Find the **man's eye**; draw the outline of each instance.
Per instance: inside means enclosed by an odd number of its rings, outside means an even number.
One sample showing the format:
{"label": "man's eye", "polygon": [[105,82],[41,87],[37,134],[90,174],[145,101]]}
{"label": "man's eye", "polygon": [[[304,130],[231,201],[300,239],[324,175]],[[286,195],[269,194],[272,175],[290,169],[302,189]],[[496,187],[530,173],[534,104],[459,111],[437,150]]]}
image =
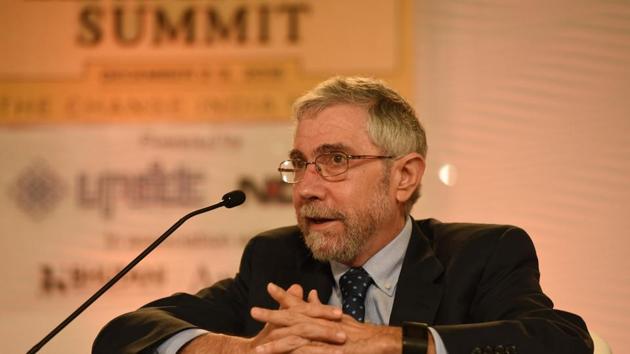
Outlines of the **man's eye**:
{"label": "man's eye", "polygon": [[295,159],[297,160],[292,160],[293,164],[296,169],[300,169],[304,167],[306,164],[307,163],[303,160]]}
{"label": "man's eye", "polygon": [[346,159],[346,157],[342,154],[333,154],[331,157],[331,162],[334,164],[341,164],[345,163]]}

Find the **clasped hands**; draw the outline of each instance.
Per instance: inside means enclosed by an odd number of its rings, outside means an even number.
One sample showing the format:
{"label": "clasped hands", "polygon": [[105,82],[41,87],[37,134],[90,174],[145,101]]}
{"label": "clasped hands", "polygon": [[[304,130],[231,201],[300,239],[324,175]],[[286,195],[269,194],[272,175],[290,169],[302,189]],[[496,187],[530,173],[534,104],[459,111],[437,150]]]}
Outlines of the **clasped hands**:
{"label": "clasped hands", "polygon": [[307,301],[303,301],[303,290],[300,285],[294,284],[286,291],[270,282],[267,289],[272,298],[279,303],[280,309],[273,310],[256,307],[251,309],[251,315],[255,319],[266,324],[263,330],[256,336],[248,340],[249,352],[260,354],[283,353],[308,354],[318,354],[329,353],[340,354],[363,353],[401,353],[401,329],[397,327],[382,326],[362,323],[349,316],[342,313],[341,309],[320,303],[316,290],[311,290],[307,297]]}

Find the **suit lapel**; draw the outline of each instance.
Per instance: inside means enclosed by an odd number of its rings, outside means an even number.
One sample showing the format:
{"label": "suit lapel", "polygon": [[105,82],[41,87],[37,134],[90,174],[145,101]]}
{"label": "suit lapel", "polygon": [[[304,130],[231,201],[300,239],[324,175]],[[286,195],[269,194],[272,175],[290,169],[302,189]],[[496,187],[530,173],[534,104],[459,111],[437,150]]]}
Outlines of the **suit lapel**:
{"label": "suit lapel", "polygon": [[306,246],[300,242],[299,248],[296,253],[296,260],[295,265],[282,274],[279,280],[279,285],[285,289],[294,284],[300,284],[304,290],[305,301],[309,291],[313,289],[317,290],[319,298],[322,303],[327,303],[331,295],[334,281],[330,266],[327,262],[320,262],[314,259]]}
{"label": "suit lapel", "polygon": [[313,289],[317,290],[320,302],[326,304],[331,296],[334,279],[329,264],[316,261],[310,257],[305,262],[302,268],[301,278],[299,283],[301,284],[304,290],[304,299],[306,300],[309,291]]}
{"label": "suit lapel", "polygon": [[397,286],[395,298],[389,323],[391,325],[399,325],[404,321],[412,321],[433,324],[442,296],[442,284],[437,281],[443,271],[443,267],[434,254],[428,239],[417,224],[413,222],[412,235],[406,252]]}

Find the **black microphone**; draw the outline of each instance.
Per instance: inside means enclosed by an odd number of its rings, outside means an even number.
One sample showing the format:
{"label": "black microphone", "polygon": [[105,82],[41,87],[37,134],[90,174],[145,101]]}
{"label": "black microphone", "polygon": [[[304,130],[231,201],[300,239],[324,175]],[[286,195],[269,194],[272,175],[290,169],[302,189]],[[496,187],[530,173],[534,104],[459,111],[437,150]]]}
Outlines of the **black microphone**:
{"label": "black microphone", "polygon": [[49,341],[78,316],[118,281],[168,237],[186,221],[192,217],[212,210],[221,207],[232,208],[240,205],[245,201],[246,197],[245,193],[239,190],[235,190],[227,193],[222,197],[222,201],[216,204],[193,211],[183,217],[174,224],[163,234],[143,251],[125,267],[111,279],[101,288],[47,335],[27,352],[27,354],[33,354],[37,352]]}
{"label": "black microphone", "polygon": [[240,205],[245,201],[246,197],[245,193],[244,192],[239,190],[235,190],[228,193],[223,196],[222,199],[226,208],[232,208]]}

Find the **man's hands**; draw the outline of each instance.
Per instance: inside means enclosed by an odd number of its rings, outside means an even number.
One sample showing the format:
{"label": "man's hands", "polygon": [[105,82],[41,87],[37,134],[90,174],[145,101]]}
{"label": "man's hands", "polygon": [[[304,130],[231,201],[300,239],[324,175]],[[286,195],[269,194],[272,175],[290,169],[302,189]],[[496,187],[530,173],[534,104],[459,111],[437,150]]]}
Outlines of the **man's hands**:
{"label": "man's hands", "polygon": [[303,301],[303,290],[300,285],[294,284],[286,291],[272,283],[268,283],[267,290],[272,298],[278,302],[280,307],[277,311],[254,307],[251,312],[253,318],[266,324],[262,331],[250,341],[250,348],[254,349],[256,353],[289,353],[313,341],[329,341],[340,344],[346,341],[346,334],[333,326],[325,326],[328,322],[332,323],[342,320],[342,310],[334,307],[322,305],[317,298],[317,292],[311,291],[308,296],[308,302]]}
{"label": "man's hands", "polygon": [[[303,289],[295,283],[286,291],[271,283],[266,287],[271,297],[279,303],[280,309],[272,310],[255,307],[251,309],[251,314],[254,319],[265,323],[264,329],[251,339],[209,333],[195,338],[180,350],[179,354],[227,353],[246,354],[276,354],[280,353],[303,354],[352,354],[356,353],[393,354],[402,354],[402,331],[400,327],[381,326],[362,323],[349,316],[342,313],[341,309],[321,303],[314,289],[308,294],[307,301],[303,301]],[[427,354],[435,354],[433,339],[429,332],[429,346]]]}
{"label": "man's hands", "polygon": [[[259,308],[253,308],[251,313],[263,313],[262,316],[271,316],[284,319],[276,323],[266,321],[265,328],[254,337],[249,339],[212,333],[204,334],[192,340],[179,350],[177,354],[201,354],[210,353],[221,354],[225,353],[235,354],[268,353],[291,353],[293,350],[315,341],[329,341],[333,343],[343,343],[346,339],[346,335],[337,330],[310,322],[318,320],[323,322],[330,321],[340,321],[342,317],[342,311],[335,307],[323,305],[317,300],[318,306],[314,306],[309,303],[314,299],[318,298],[316,292],[310,292],[309,297],[309,302],[303,302],[303,289],[298,285],[293,285],[286,291],[270,283],[267,289],[270,294],[280,305],[280,310],[270,310]],[[293,323],[292,326],[282,325],[277,323]],[[272,351],[266,351],[270,348],[276,348]]]}
{"label": "man's hands", "polygon": [[303,301],[301,296],[303,291],[299,285],[294,285],[286,291],[270,283],[268,289],[269,293],[280,305],[280,310],[271,310],[259,308],[253,308],[251,312],[253,318],[267,324],[261,335],[267,328],[271,328],[269,334],[254,347],[256,353],[270,354],[275,353],[317,354],[322,353],[394,353],[398,354],[402,352],[401,329],[397,327],[377,326],[359,322],[347,315],[343,315],[340,309],[327,305],[322,304],[318,298],[317,293],[314,289],[308,294],[307,302]]}

